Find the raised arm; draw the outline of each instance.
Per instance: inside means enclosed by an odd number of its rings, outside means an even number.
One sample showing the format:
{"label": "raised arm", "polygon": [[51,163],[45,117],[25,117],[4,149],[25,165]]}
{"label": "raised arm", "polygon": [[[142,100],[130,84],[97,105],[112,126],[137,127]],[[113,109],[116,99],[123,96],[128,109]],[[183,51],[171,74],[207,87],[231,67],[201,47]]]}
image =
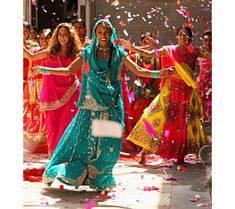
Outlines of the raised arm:
{"label": "raised arm", "polygon": [[24,47],[24,57],[25,57],[31,61],[38,60],[42,59],[46,57],[48,52],[48,49],[38,52],[34,54],[32,53]]}
{"label": "raised arm", "polygon": [[68,67],[60,68],[53,68],[38,66],[34,67],[34,69],[38,69],[39,71],[39,73],[49,75],[47,74],[60,75],[65,75],[67,76],[75,74],[75,73],[77,70],[81,70],[83,62],[83,56],[79,55],[78,56]]}
{"label": "raised arm", "polygon": [[139,66],[133,61],[131,59],[129,55],[128,55],[123,58],[123,64],[130,70],[135,74],[138,76],[142,77],[155,78],[159,78],[172,75],[173,73],[174,72],[170,69],[163,69],[160,71],[155,70],[153,71],[149,70],[145,68],[143,68]]}

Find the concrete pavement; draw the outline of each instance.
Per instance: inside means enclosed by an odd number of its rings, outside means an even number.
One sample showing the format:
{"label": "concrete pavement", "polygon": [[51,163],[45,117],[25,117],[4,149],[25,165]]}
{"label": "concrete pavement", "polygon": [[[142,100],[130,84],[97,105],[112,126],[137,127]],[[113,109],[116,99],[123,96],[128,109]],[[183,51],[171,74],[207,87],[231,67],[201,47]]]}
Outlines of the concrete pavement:
{"label": "concrete pavement", "polygon": [[[202,164],[186,164],[180,166],[164,162],[156,156],[152,156],[152,159],[149,160],[147,166],[139,165],[136,158],[132,158],[128,160],[124,158],[120,158],[114,169],[114,174],[117,181],[117,188],[112,192],[108,193],[109,198],[105,198],[97,192],[84,185],[78,189],[61,184],[59,181],[55,181],[50,188],[40,182],[34,182],[24,181],[24,189],[23,198],[24,208],[30,209],[43,208],[53,209],[57,208],[82,209],[87,208],[99,209],[103,208],[118,209],[193,209],[201,203],[209,203],[208,193],[204,186],[206,176],[204,168]],[[24,168],[36,167],[40,167],[46,164],[48,160],[45,155],[34,155],[25,153],[24,158]],[[205,206],[202,208],[209,208],[209,206]]]}

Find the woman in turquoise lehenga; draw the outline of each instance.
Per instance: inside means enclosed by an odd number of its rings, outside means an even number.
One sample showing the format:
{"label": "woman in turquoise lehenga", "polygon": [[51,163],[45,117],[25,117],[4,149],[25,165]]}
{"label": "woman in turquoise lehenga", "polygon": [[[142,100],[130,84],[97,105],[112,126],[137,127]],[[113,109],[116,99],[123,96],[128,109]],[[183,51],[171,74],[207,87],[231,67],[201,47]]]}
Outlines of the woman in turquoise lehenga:
{"label": "woman in turquoise lehenga", "polygon": [[39,72],[44,74],[67,75],[74,74],[77,69],[82,69],[82,88],[78,104],[80,110],[74,117],[70,124],[62,136],[47,166],[43,175],[43,182],[50,185],[56,178],[62,182],[70,185],[74,185],[76,188],[83,184],[88,184],[93,188],[100,190],[106,190],[117,185],[112,174],[112,170],[118,159],[122,142],[121,138],[103,137],[96,137],[91,134],[91,124],[93,119],[99,119],[115,121],[123,125],[123,106],[121,82],[121,75],[122,63],[134,73],[140,76],[151,77],[157,78],[171,74],[170,70],[155,71],[151,71],[141,68],[132,61],[124,50],[117,44],[117,37],[114,29],[108,20],[99,20],[94,27],[92,38],[92,43],[83,50],[77,59],[66,68],[51,68],[39,67]]}

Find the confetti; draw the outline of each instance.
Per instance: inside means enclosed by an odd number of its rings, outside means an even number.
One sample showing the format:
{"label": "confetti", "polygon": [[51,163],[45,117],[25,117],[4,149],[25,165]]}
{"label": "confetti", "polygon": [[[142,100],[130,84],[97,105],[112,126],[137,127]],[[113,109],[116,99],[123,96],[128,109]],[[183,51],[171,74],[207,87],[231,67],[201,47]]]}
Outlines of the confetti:
{"label": "confetti", "polygon": [[168,22],[168,18],[166,18],[164,22],[165,27],[168,28],[169,28]]}
{"label": "confetti", "polygon": [[119,24],[123,27],[127,24],[122,20],[120,20]]}
{"label": "confetti", "polygon": [[127,36],[128,36],[128,32],[125,30],[123,30],[123,33]]}
{"label": "confetti", "polygon": [[144,119],[142,120],[148,133],[155,138],[157,138],[157,135],[152,126],[146,119]]}
{"label": "confetti", "polygon": [[159,56],[159,52],[158,49],[154,48],[156,49],[154,49],[156,56]]}
{"label": "confetti", "polygon": [[107,15],[102,19],[107,20],[110,18],[110,15]]}
{"label": "confetti", "polygon": [[212,88],[209,88],[206,93],[207,97],[212,91]]}
{"label": "confetti", "polygon": [[131,93],[130,91],[130,99],[131,101],[135,101],[135,94],[133,90]]}
{"label": "confetti", "polygon": [[198,202],[200,200],[197,198],[192,198],[194,199],[188,199],[192,202]]}
{"label": "confetti", "polygon": [[115,0],[111,5],[116,7],[117,6],[119,5],[119,1],[117,0]]}
{"label": "confetti", "polygon": [[209,204],[207,203],[200,203],[195,206],[197,207],[202,207],[209,206]]}
{"label": "confetti", "polygon": [[183,172],[187,170],[186,169],[184,166],[180,165],[177,167],[177,170],[179,170]]}
{"label": "confetti", "polygon": [[169,132],[169,130],[165,130],[165,134],[164,135],[165,137],[169,137],[170,130]]}
{"label": "confetti", "polygon": [[86,206],[86,208],[84,209],[92,209],[95,205],[96,207],[96,200],[95,199],[91,199]]}
{"label": "confetti", "polygon": [[146,20],[143,16],[142,18],[146,23]]}
{"label": "confetti", "polygon": [[159,188],[158,187],[152,186],[144,186],[143,190],[146,191],[150,191],[157,190],[158,192]]}
{"label": "confetti", "polygon": [[141,84],[139,79],[137,80],[135,80],[134,83],[135,84],[140,87],[141,87]]}

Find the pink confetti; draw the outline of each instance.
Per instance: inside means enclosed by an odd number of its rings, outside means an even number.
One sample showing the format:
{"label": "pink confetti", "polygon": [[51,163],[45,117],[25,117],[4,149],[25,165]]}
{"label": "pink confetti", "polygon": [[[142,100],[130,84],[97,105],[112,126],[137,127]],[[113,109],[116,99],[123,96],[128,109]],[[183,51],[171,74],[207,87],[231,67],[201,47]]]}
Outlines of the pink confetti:
{"label": "pink confetti", "polygon": [[130,97],[131,101],[135,101],[135,94],[133,90],[131,93],[130,91]]}
{"label": "pink confetti", "polygon": [[159,56],[159,53],[158,49],[154,49],[156,56]]}
{"label": "pink confetti", "polygon": [[169,130],[165,130],[165,134],[164,135],[165,137],[169,137],[170,130],[169,132]]}
{"label": "pink confetti", "polygon": [[123,27],[127,24],[122,20],[120,20],[119,24]]}
{"label": "pink confetti", "polygon": [[155,138],[157,138],[157,135],[152,126],[146,119],[144,119],[142,120],[145,126],[146,130],[149,134]]}
{"label": "pink confetti", "polygon": [[200,203],[195,206],[197,207],[202,207],[209,206],[209,204],[207,203]]}
{"label": "pink confetti", "polygon": [[116,198],[116,194],[112,194],[112,199],[115,199]]}
{"label": "pink confetti", "polygon": [[103,18],[105,20],[109,20],[110,16],[111,15],[107,15]]}
{"label": "pink confetti", "polygon": [[147,191],[159,190],[159,188],[154,186],[144,186],[144,189],[142,190]]}
{"label": "pink confetti", "polygon": [[168,28],[169,28],[168,22],[168,18],[166,18],[164,22],[165,27]]}
{"label": "pink confetti", "polygon": [[92,209],[96,204],[96,200],[95,199],[91,199],[86,206],[86,208],[84,209]]}

